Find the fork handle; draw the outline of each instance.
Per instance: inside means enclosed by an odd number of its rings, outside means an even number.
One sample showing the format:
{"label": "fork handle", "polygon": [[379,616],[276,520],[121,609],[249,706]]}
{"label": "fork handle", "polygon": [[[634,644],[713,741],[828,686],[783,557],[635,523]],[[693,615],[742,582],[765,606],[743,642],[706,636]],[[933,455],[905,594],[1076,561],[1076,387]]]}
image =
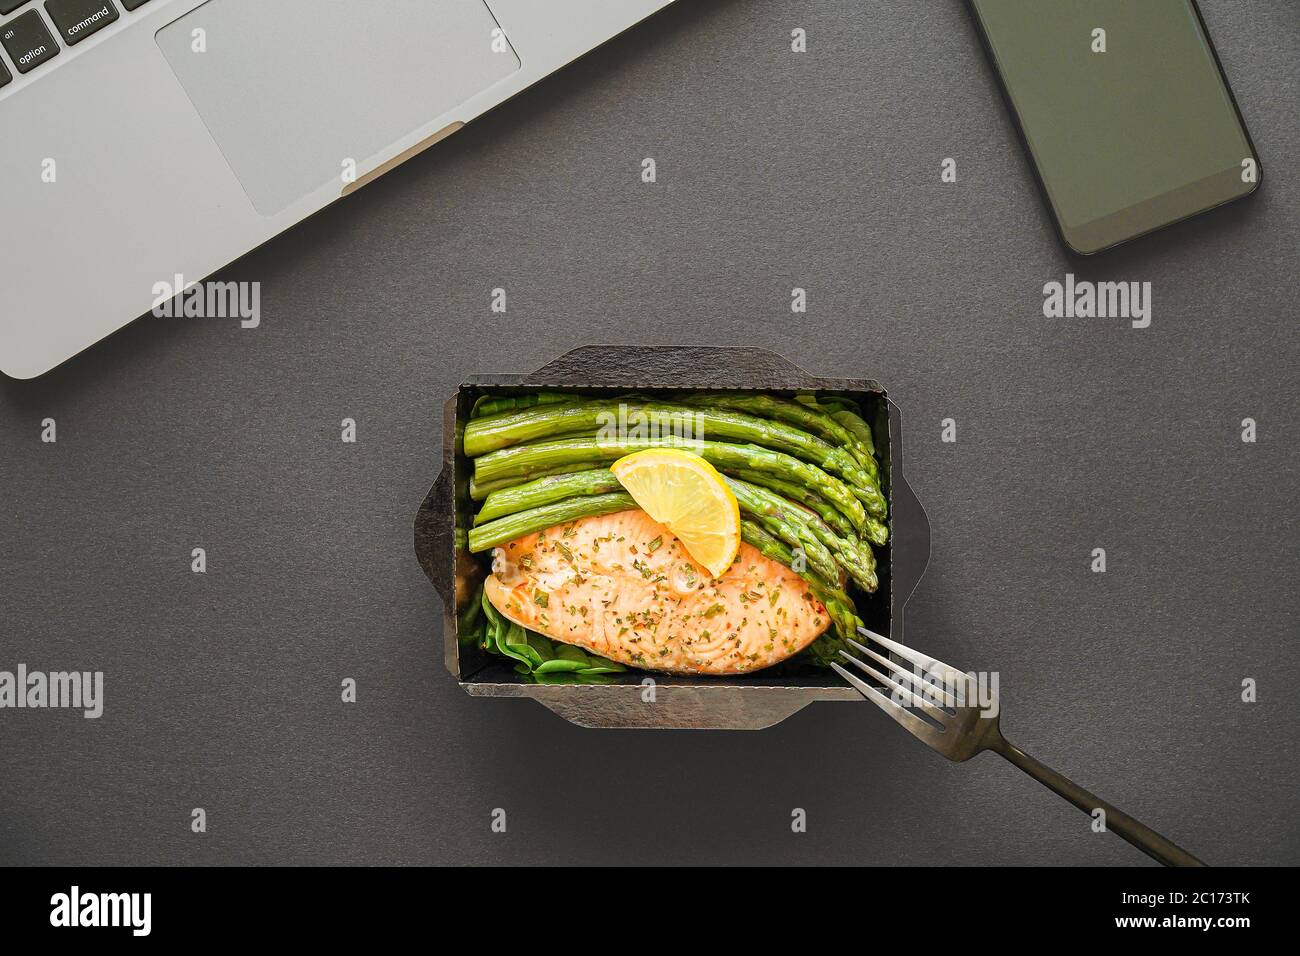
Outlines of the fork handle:
{"label": "fork handle", "polygon": [[1099,807],[1105,812],[1105,827],[1165,866],[1204,867],[1205,863],[1121,810],[1097,797],[1004,739],[1000,739],[990,747],[1026,773],[1089,815]]}

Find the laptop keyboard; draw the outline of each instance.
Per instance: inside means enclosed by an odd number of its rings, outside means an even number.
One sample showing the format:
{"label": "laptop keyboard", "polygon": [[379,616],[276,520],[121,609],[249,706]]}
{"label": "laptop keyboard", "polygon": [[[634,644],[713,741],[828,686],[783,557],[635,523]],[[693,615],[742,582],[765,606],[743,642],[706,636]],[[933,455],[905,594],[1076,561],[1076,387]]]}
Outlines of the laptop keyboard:
{"label": "laptop keyboard", "polygon": [[[144,5],[150,0],[46,0],[42,3],[35,3],[30,0],[0,0],[0,16],[8,16],[26,5],[30,8],[0,23],[0,43],[14,69],[21,75],[37,69],[58,55],[63,47],[74,46],[120,18],[119,6],[129,12]],[[7,85],[13,78],[4,60],[0,58],[0,87]],[[43,6],[45,17],[39,11]]]}

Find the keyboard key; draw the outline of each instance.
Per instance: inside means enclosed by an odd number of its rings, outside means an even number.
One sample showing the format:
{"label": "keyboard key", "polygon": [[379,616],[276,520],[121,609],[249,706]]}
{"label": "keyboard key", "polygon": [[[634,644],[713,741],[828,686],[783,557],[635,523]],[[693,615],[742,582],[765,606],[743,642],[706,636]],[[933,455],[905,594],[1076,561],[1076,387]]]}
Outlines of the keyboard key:
{"label": "keyboard key", "polygon": [[0,40],[19,72],[25,74],[46,61],[58,55],[60,48],[49,32],[36,9],[29,11],[0,26]]}
{"label": "keyboard key", "polygon": [[2,61],[0,63],[0,87],[2,87],[10,82],[12,78],[11,75],[5,67]]}
{"label": "keyboard key", "polygon": [[118,19],[119,15],[111,0],[46,0],[45,5],[46,11],[67,45],[72,46]]}
{"label": "keyboard key", "polygon": [[23,5],[28,0],[0,0],[0,15],[7,15]]}
{"label": "keyboard key", "polygon": [[126,10],[131,11],[141,6],[149,0],[122,0],[122,3]]}

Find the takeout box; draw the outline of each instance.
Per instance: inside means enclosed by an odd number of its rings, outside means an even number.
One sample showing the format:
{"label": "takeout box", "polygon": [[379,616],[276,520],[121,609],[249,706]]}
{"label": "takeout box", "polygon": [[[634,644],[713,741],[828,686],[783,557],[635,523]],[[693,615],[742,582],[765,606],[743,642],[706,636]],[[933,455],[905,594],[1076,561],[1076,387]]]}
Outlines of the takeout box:
{"label": "takeout box", "polygon": [[540,684],[515,673],[510,663],[458,638],[457,613],[471,600],[490,563],[490,555],[470,555],[465,545],[473,513],[468,490],[472,466],[461,451],[461,437],[475,400],[482,394],[516,395],[539,390],[611,395],[689,390],[794,393],[815,391],[842,395],[859,402],[872,429],[881,465],[882,489],[888,499],[891,533],[888,547],[877,550],[880,587],[874,595],[856,595],[859,615],[868,628],[903,643],[903,606],[921,578],[929,558],[929,524],[925,512],[903,477],[900,413],[874,381],[818,378],[771,351],[753,348],[591,346],[575,349],[530,375],[479,375],[460,385],[444,410],[442,469],[415,517],[415,554],[444,604],[443,644],[446,666],[468,694],[478,697],[529,697],[577,725],[595,728],[759,729],[774,725],[815,700],[861,700],[834,671],[790,664],[742,677],[679,676],[631,670],[614,676],[610,684]]}

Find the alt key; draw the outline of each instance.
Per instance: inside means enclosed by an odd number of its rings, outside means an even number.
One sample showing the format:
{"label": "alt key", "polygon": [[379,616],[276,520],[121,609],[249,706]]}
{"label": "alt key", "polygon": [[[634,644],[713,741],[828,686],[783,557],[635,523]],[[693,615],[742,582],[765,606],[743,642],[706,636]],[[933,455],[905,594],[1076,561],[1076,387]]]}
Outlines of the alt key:
{"label": "alt key", "polygon": [[19,72],[25,74],[58,54],[60,49],[57,43],[46,28],[37,10],[30,10],[0,27],[0,40]]}

